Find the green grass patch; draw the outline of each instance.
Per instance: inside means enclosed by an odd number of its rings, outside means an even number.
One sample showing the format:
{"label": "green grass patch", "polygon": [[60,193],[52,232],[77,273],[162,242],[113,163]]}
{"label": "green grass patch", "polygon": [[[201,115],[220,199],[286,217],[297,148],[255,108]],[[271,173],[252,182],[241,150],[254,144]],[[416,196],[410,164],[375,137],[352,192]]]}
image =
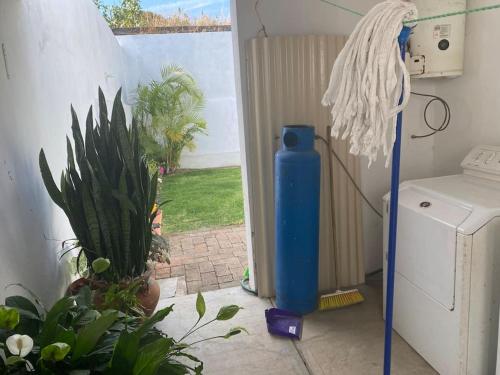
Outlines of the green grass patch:
{"label": "green grass patch", "polygon": [[160,188],[159,201],[170,200],[172,201],[163,206],[163,215],[162,232],[171,233],[195,230],[199,229],[239,224],[243,224],[243,198],[240,166],[231,168],[223,168],[185,171],[179,171],[173,175],[165,176]]}

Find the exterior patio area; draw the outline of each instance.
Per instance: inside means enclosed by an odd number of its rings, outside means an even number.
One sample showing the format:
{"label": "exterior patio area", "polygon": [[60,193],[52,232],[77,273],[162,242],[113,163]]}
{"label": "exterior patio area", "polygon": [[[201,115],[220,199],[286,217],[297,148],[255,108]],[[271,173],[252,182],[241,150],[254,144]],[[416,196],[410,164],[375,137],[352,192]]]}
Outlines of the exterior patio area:
{"label": "exterior patio area", "polygon": [[0,0],[0,205],[0,375],[500,375],[500,125],[500,72],[495,63],[500,52],[486,43],[500,38],[500,1],[355,0]]}
{"label": "exterior patio area", "polygon": [[[243,308],[232,322],[232,326],[244,326],[249,333],[227,340],[220,340],[199,343],[192,352],[204,359],[204,374],[276,375],[280,374],[295,375],[327,375],[331,374],[354,375],[382,374],[383,340],[384,322],[382,318],[382,282],[381,273],[368,279],[367,284],[361,287],[361,291],[366,299],[364,303],[337,310],[315,312],[304,317],[301,340],[290,340],[270,335],[266,327],[265,310],[274,307],[274,299],[256,297],[239,288],[230,288],[204,293],[208,316],[215,314],[219,306],[235,303]],[[159,307],[174,305],[174,312],[157,327],[176,337],[181,337],[198,317],[195,309],[196,295],[191,295],[169,298],[168,292],[162,286],[162,294]],[[438,374],[395,332],[393,338],[393,373],[400,375],[434,375]],[[213,327],[198,331],[193,335],[192,340],[199,341],[219,334],[224,322],[218,322]]]}
{"label": "exterior patio area", "polygon": [[170,245],[170,264],[164,263],[156,263],[155,272],[156,279],[163,279],[176,278],[176,282],[172,281],[168,283],[175,290],[173,295],[181,295],[220,289],[230,287],[238,286],[248,262],[246,248],[245,230],[244,225],[235,225],[216,229],[202,230],[192,232],[167,235]]}

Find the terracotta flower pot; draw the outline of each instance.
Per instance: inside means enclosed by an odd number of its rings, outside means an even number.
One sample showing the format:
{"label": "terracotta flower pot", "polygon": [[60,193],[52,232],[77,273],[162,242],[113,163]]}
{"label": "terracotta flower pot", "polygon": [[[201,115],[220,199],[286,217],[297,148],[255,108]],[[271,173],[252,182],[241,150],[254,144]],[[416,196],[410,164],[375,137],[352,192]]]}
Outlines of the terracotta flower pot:
{"label": "terracotta flower pot", "polygon": [[141,306],[144,312],[148,317],[152,315],[159,301],[160,295],[160,287],[158,282],[153,278],[149,277],[147,281],[147,287],[140,290],[137,296],[139,300]]}
{"label": "terracotta flower pot", "polygon": [[90,285],[90,280],[86,278],[82,277],[72,282],[68,287],[66,291],[66,296],[72,296],[77,295],[79,291],[82,287]]}
{"label": "terracotta flower pot", "polygon": [[[160,295],[160,288],[158,282],[150,275],[149,271],[143,276],[145,285],[141,287],[137,294],[140,306],[144,313],[148,317],[152,315],[159,301]],[[68,287],[66,295],[76,295],[82,287],[89,286],[94,293],[93,302],[97,307],[102,306],[104,299],[104,295],[109,285],[104,281],[97,281],[84,278],[80,278],[71,283]],[[122,282],[123,286],[125,287],[128,283]]]}

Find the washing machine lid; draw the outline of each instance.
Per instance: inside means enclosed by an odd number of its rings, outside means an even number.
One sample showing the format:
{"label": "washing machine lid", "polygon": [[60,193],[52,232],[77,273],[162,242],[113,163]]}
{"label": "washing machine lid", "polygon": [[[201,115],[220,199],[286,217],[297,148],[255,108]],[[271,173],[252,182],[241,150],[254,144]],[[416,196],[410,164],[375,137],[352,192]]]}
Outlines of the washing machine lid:
{"label": "washing machine lid", "polygon": [[449,200],[443,199],[417,186],[407,186],[400,191],[399,205],[396,266],[396,272],[420,289],[448,310],[453,310],[455,305],[455,278],[457,235],[458,228],[471,214],[472,210]]}
{"label": "washing machine lid", "polygon": [[462,222],[457,227],[458,232],[466,235],[470,235],[474,233],[494,218],[500,216],[500,182],[465,174],[409,181],[401,184],[401,191],[408,189],[416,189],[423,192],[431,197],[465,209],[471,212],[469,216]]}

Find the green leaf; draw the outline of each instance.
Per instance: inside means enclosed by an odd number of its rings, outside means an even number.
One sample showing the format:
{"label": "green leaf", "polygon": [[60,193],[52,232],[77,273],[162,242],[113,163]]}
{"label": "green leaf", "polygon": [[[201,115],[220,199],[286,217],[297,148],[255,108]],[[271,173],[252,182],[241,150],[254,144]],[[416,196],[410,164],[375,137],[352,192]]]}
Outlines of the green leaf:
{"label": "green leaf", "polygon": [[108,117],[106,100],[101,88],[100,86],[98,90],[99,106],[99,117],[101,129],[106,132],[108,128]]}
{"label": "green leaf", "polygon": [[82,176],[82,180],[88,180],[89,176],[87,161],[85,157],[85,146],[83,138],[79,124],[78,118],[74,109],[71,105],[72,125],[72,130],[75,147],[76,160],[80,170]]}
{"label": "green leaf", "polygon": [[95,259],[92,263],[92,268],[96,274],[100,274],[106,271],[110,266],[110,264],[111,264],[109,259],[103,258],[101,258],[103,257]]}
{"label": "green leaf", "polygon": [[38,310],[36,307],[29,299],[22,296],[10,296],[5,299],[6,306],[18,309],[18,311],[22,312],[21,314],[29,318],[34,319],[40,319],[40,315]]}
{"label": "green leaf", "polygon": [[62,361],[67,355],[70,352],[71,348],[68,344],[59,342],[48,345],[41,350],[41,356],[42,360],[46,361],[57,362]]}
{"label": "green leaf", "polygon": [[64,327],[60,326],[59,325],[57,334],[54,338],[54,341],[64,343],[72,347],[74,346],[76,338],[76,335],[73,329],[74,328],[65,329]]}
{"label": "green leaf", "polygon": [[152,179],[151,177],[150,188],[149,205],[148,209],[150,213],[153,209],[157,196],[158,176],[158,172],[154,172]]}
{"label": "green leaf", "polygon": [[137,331],[137,334],[141,337],[155,325],[161,321],[173,311],[173,306],[175,305],[172,305],[158,311],[151,317],[145,320],[145,321]]}
{"label": "green leaf", "polygon": [[221,308],[218,313],[215,320],[222,321],[228,320],[234,317],[240,309],[244,309],[243,308],[236,305],[229,305]]}
{"label": "green leaf", "polygon": [[92,250],[96,250],[95,251],[97,255],[102,255],[101,244],[100,226],[96,210],[94,206],[94,202],[91,196],[88,185],[85,182],[82,186],[82,202],[85,219],[88,229],[89,234],[92,241]]}
{"label": "green leaf", "polygon": [[97,163],[97,155],[96,148],[94,143],[93,134],[93,117],[92,106],[90,106],[87,116],[86,122],[85,141],[85,156],[91,165],[95,168]]}
{"label": "green leaf", "polygon": [[38,308],[37,309],[41,312],[40,316],[43,318],[44,317],[47,310],[40,300],[40,298],[31,290],[22,284],[20,283],[11,283],[6,286],[5,289],[13,287],[18,287],[25,291],[32,299]]}
{"label": "green leaf", "polygon": [[5,302],[6,306],[16,309],[20,315],[20,319],[19,323],[15,328],[16,333],[29,336],[34,337],[38,335],[40,331],[40,326],[42,323],[42,318],[40,317],[40,313],[35,305],[28,299],[22,296],[11,296],[6,298]]}
{"label": "green leaf", "polygon": [[65,204],[63,199],[62,194],[55,183],[51,172],[46,159],[43,149],[41,149],[39,156],[39,165],[42,177],[42,179],[51,199],[60,207],[65,211]]}
{"label": "green leaf", "polygon": [[125,374],[130,373],[130,371],[134,366],[139,351],[139,347],[140,337],[134,332],[130,333],[123,331],[120,335],[117,342],[116,346],[113,352],[109,373],[114,374]]}
{"label": "green leaf", "polygon": [[179,375],[183,375],[190,374],[189,370],[188,369],[184,364],[177,362],[169,361],[171,362],[166,362],[161,364],[159,369],[158,374]]}
{"label": "green leaf", "polygon": [[[168,363],[164,363],[160,366],[160,370],[159,374],[191,374],[191,371],[188,369],[192,366],[188,366],[185,362],[187,361],[179,362],[171,359]],[[179,351],[171,355],[177,357],[185,357],[198,364],[194,369],[194,373],[198,375],[203,372],[203,362],[199,359],[193,355]]]}
{"label": "green leaf", "polygon": [[101,317],[86,326],[78,333],[75,344],[72,359],[74,361],[91,352],[95,347],[101,337],[116,320],[118,317],[118,312],[114,311],[109,311],[104,313]]}
{"label": "green leaf", "polygon": [[[129,270],[130,256],[131,225],[131,221],[130,217],[129,208],[126,202],[130,202],[133,208],[132,202],[128,198],[128,191],[126,177],[126,169],[127,168],[123,167],[120,177],[119,182],[119,186],[120,192],[125,198],[119,200],[120,204],[121,218],[120,216],[122,233],[121,235],[122,247],[121,251],[123,252],[124,258],[124,267],[127,271]],[[133,209],[135,210],[135,206]]]}
{"label": "green leaf", "polygon": [[66,136],[67,148],[67,161],[68,165],[67,169],[73,183],[75,190],[79,195],[80,193],[81,179],[76,169],[76,165],[75,164],[73,148],[72,147],[71,142],[68,136]]}
{"label": "green leaf", "polygon": [[57,328],[59,320],[61,316],[66,314],[74,304],[74,297],[64,297],[55,303],[51,310],[47,314],[44,324],[38,340],[40,347],[44,347],[48,345],[53,342],[53,340],[57,333]]}
{"label": "green leaf", "polygon": [[78,325],[83,326],[87,325],[94,321],[98,319],[101,315],[97,310],[87,310],[78,318],[77,323]]}
{"label": "green leaf", "polygon": [[123,193],[118,190],[114,189],[113,191],[112,189],[112,196],[119,201],[121,205],[122,203],[128,210],[134,214],[137,214],[137,210],[134,204],[128,195]]}
{"label": "green leaf", "polygon": [[97,177],[92,171],[90,171],[92,184],[92,190],[93,196],[95,203],[95,207],[97,215],[99,222],[100,229],[103,239],[106,250],[103,255],[110,258],[112,262],[115,262],[113,250],[113,246],[111,238],[111,234],[110,223],[108,222],[108,218],[106,214],[106,205],[102,195],[102,191],[101,186]]}
{"label": "green leaf", "polygon": [[72,147],[71,142],[68,136],[66,136],[67,148],[67,162],[70,169],[76,170],[75,162],[74,159],[74,155]]}
{"label": "green leaf", "polygon": [[83,285],[85,286],[81,287],[76,296],[75,300],[76,304],[80,307],[87,308],[91,306],[92,302],[92,293],[90,287],[87,285]]}
{"label": "green leaf", "polygon": [[168,354],[173,343],[172,339],[161,338],[153,342],[142,347],[141,348],[133,369],[133,375],[156,375],[161,364],[165,359],[166,355]]}
{"label": "green leaf", "polygon": [[201,320],[203,316],[204,316],[206,311],[206,307],[204,299],[201,293],[202,292],[198,292],[196,303],[196,309],[198,313],[199,317],[199,320]]}
{"label": "green leaf", "polygon": [[223,337],[226,339],[227,339],[231,337],[239,334],[243,332],[247,333],[248,335],[248,331],[243,327],[233,327],[235,328],[231,328],[229,332]]}
{"label": "green leaf", "polygon": [[6,363],[7,366],[11,366],[22,362],[24,363],[25,361],[24,359],[18,356],[11,356],[7,358],[5,363]]}
{"label": "green leaf", "polygon": [[14,308],[4,307],[6,306],[0,306],[0,329],[11,330],[12,330],[19,324],[20,320],[20,315],[18,311]]}

